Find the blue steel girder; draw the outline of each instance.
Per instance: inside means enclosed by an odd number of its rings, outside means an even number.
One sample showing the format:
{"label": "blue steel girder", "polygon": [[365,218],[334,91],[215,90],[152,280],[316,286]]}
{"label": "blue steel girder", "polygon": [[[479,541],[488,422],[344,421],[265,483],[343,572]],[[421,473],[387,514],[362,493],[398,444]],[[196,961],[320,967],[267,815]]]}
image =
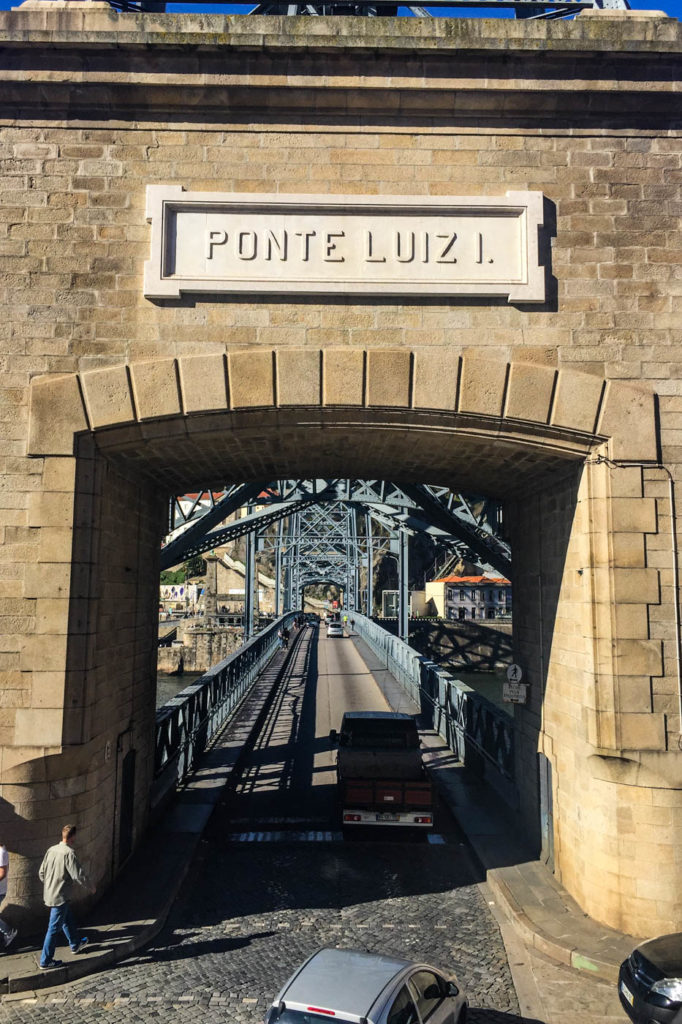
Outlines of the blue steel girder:
{"label": "blue steel girder", "polygon": [[[508,576],[511,564],[509,546],[494,536],[492,527],[486,523],[485,517],[496,513],[497,506],[484,502],[482,515],[475,516],[468,499],[445,488],[422,485],[398,485],[390,481],[316,480],[280,480],[231,488],[216,502],[211,494],[211,507],[204,509],[196,499],[190,504],[189,513],[182,510],[184,521],[173,538],[162,551],[162,568],[167,568],[185,559],[245,535],[252,530],[260,530],[309,506],[343,502],[349,504],[361,514],[368,513],[388,530],[427,533],[446,545],[456,548],[461,556],[470,548],[486,564]],[[219,530],[211,527],[235,511],[241,496],[244,502],[256,500],[263,507]],[[325,523],[322,533],[328,537],[329,524]],[[180,509],[180,500],[175,498],[175,510]]]}
{"label": "blue steel girder", "polygon": [[[415,503],[401,487],[390,481],[318,478],[314,479],[280,479],[254,486],[261,487],[257,504],[261,506],[286,501],[335,501],[342,500],[371,501],[399,507],[413,507]],[[216,506],[216,496],[220,497],[221,492],[204,492],[198,496],[175,498],[173,504],[171,530],[181,529],[193,518],[201,518],[209,507]],[[444,488],[437,488],[438,493],[452,494]],[[237,488],[233,488],[223,493],[231,493]]]}
{"label": "blue steel girder", "polygon": [[187,554],[195,540],[202,538],[213,525],[222,521],[239,508],[251,501],[260,494],[261,486],[255,482],[232,487],[199,518],[192,522],[169,542],[161,551],[161,569],[167,569],[191,556],[194,552]]}
{"label": "blue steel girder", "polygon": [[[168,568],[193,556],[223,545],[247,535],[251,532],[257,532],[275,523],[314,502],[304,502],[288,501],[276,506],[269,506],[250,513],[222,528],[210,530],[203,534],[195,532],[186,544],[182,543],[187,533],[180,534],[171,552],[170,546],[162,549],[161,568]],[[196,525],[201,525],[205,520],[199,519]]]}
{"label": "blue steel girder", "polygon": [[299,605],[305,587],[321,581],[337,585],[346,595],[344,602],[348,607],[355,607],[357,584],[357,574],[354,568],[361,562],[362,554],[358,541],[355,510],[347,502],[335,501],[330,503],[311,506],[299,512],[289,520],[289,527],[283,560],[289,567],[288,578],[291,582],[291,602]]}
{"label": "blue steel girder", "polygon": [[[389,481],[342,479],[279,479],[253,486],[260,489],[257,505],[262,506],[289,500],[346,501],[368,501],[398,507],[416,507],[416,504],[401,486]],[[216,506],[216,499],[235,492],[236,486],[223,492],[203,492],[199,495],[185,496],[174,499],[172,529],[185,527],[191,518],[201,518],[210,506]],[[431,486],[430,490],[452,510],[455,500],[461,503],[463,499],[447,488]]]}
{"label": "blue steel girder", "polygon": [[471,523],[471,510],[467,504],[467,515],[458,515],[444,506],[437,493],[424,485],[404,485],[405,491],[423,511],[430,522],[459,539],[504,576],[509,576],[511,569],[511,553],[508,545],[491,532],[481,530]]}

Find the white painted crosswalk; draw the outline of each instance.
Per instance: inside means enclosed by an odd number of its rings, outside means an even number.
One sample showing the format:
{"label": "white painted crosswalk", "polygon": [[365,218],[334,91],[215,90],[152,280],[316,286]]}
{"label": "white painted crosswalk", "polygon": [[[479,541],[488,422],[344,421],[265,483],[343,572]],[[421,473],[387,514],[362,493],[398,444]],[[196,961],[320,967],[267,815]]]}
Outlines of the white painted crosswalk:
{"label": "white painted crosswalk", "polygon": [[340,842],[344,839],[341,831],[307,831],[277,830],[275,831],[255,831],[230,834],[230,841],[242,843],[251,842],[270,842],[275,843],[279,842],[294,843],[329,842]]}
{"label": "white painted crosswalk", "polygon": [[[342,842],[344,838],[342,831],[322,830],[299,830],[285,830],[252,831],[229,834],[229,841],[235,843],[259,842],[264,843],[289,843]],[[433,845],[444,845],[446,841],[442,835],[430,833],[427,837],[428,842]],[[391,838],[387,831],[382,834],[381,839],[385,841]]]}

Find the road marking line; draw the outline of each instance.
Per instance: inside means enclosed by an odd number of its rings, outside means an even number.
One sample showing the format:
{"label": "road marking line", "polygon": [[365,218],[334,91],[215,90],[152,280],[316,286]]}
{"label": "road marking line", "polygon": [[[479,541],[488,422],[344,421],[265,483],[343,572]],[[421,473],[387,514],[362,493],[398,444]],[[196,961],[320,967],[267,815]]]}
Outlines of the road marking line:
{"label": "road marking line", "polygon": [[342,833],[331,831],[259,831],[253,832],[234,833],[229,836],[229,841],[237,843],[254,842],[285,842],[294,843],[317,842],[337,842],[342,840]]}

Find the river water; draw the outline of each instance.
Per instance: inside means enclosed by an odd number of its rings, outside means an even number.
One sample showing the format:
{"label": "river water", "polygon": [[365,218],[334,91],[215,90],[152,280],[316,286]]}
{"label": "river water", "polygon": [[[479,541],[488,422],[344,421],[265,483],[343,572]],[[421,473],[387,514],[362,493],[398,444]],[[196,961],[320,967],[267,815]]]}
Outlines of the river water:
{"label": "river water", "polygon": [[193,683],[200,677],[201,673],[186,673],[175,675],[169,675],[158,673],[157,678],[156,705],[157,709],[163,705],[185,687]]}

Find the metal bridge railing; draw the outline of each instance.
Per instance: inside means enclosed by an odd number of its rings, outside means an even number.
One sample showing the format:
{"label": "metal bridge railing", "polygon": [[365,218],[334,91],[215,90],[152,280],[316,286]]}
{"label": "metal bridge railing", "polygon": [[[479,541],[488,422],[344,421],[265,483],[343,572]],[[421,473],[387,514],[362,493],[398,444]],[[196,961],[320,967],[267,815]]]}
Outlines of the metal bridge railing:
{"label": "metal bridge railing", "polygon": [[154,779],[151,791],[152,810],[158,807],[175,787],[183,782],[196,765],[198,759],[238,706],[278,647],[277,632],[280,626],[293,620],[296,613],[288,613],[269,625],[227,658],[219,663],[157,710],[156,725]]}
{"label": "metal bridge railing", "polygon": [[406,692],[421,709],[422,714],[462,762],[485,777],[507,801],[516,802],[514,782],[514,722],[512,718],[466,684],[454,678],[449,672],[423,656],[369,618],[356,613],[354,617],[355,628]]}

